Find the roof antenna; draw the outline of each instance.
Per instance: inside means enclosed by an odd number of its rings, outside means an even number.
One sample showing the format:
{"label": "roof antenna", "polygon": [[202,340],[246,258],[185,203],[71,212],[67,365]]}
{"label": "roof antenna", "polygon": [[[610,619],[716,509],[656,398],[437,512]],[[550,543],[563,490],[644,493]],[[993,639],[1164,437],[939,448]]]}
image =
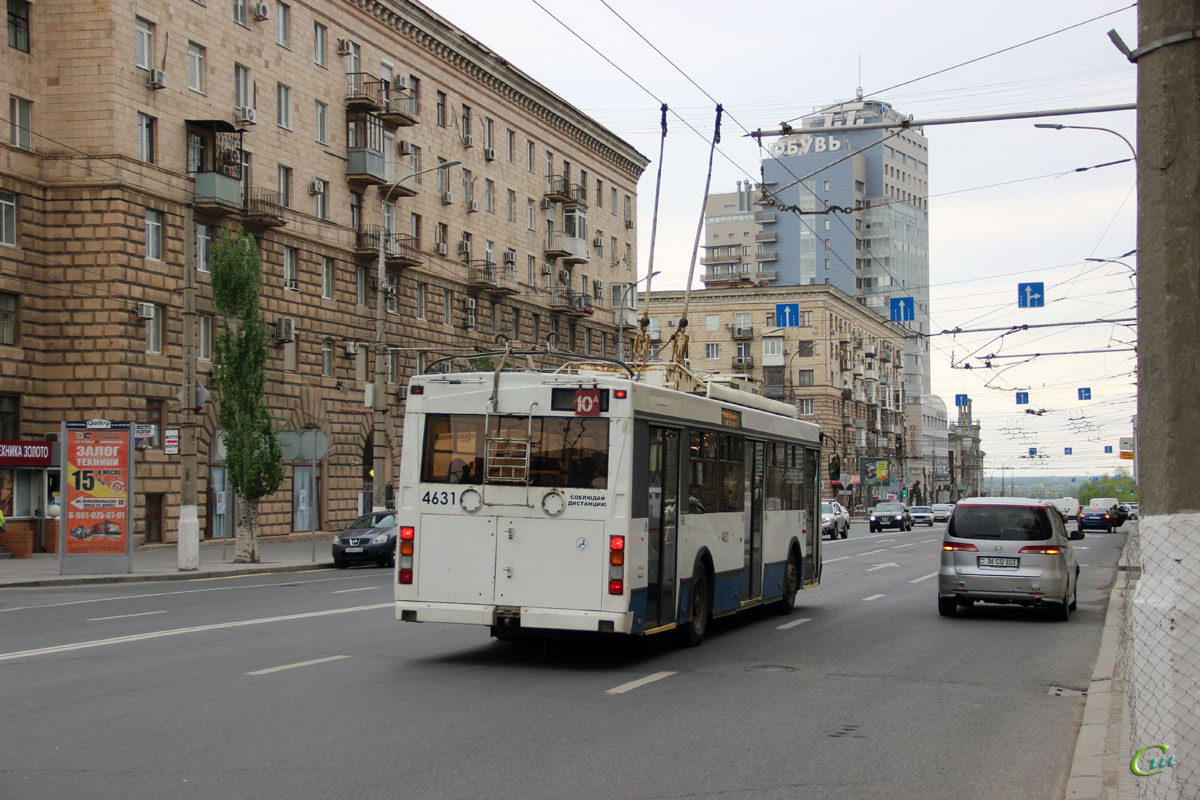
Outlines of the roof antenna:
{"label": "roof antenna", "polygon": [[858,85],[856,88],[856,100],[862,101],[863,93],[861,75],[861,53],[858,57]]}

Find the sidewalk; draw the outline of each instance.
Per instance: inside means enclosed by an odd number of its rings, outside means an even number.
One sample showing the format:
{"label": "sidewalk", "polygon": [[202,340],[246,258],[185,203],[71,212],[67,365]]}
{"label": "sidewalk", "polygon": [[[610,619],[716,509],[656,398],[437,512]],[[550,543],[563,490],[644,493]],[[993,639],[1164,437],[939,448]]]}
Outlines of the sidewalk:
{"label": "sidewalk", "polygon": [[175,544],[142,546],[133,550],[133,573],[59,576],[58,554],[38,553],[29,558],[0,560],[0,588],[59,586],[173,580],[183,580],[251,574],[293,572],[333,567],[330,542],[333,533],[316,532],[315,561],[309,536],[286,537],[292,541],[259,540],[259,564],[233,564],[234,544],[232,538],[224,548],[221,542],[205,541],[199,548],[199,570],[179,571]]}

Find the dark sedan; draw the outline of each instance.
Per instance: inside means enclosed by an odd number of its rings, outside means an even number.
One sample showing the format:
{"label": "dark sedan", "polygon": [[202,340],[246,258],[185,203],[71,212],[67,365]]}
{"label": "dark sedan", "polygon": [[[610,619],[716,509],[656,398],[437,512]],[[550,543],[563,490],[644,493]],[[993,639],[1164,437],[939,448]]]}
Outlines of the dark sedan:
{"label": "dark sedan", "polygon": [[869,518],[869,527],[871,532],[879,531],[885,528],[896,528],[902,531],[912,530],[912,522],[904,505],[898,502],[887,502],[878,504],[873,510]]}
{"label": "dark sedan", "polygon": [[394,565],[397,533],[395,514],[390,512],[373,512],[361,516],[340,533],[334,536],[332,543],[332,555],[336,567],[344,568],[355,562],[373,562],[382,567],[390,567]]}
{"label": "dark sedan", "polygon": [[1078,530],[1083,531],[1091,529],[1103,530],[1112,533],[1120,524],[1112,508],[1105,505],[1097,505],[1093,504],[1080,509],[1078,516]]}

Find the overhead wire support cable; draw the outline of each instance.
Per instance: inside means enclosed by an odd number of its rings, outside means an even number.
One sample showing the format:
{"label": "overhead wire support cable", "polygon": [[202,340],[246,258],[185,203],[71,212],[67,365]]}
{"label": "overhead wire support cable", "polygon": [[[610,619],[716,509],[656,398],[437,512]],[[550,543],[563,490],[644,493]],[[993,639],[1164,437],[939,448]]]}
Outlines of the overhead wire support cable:
{"label": "overhead wire support cable", "polygon": [[[638,324],[638,332],[635,338],[632,359],[635,364],[644,365],[649,354],[650,343],[648,310],[652,288],[653,269],[663,166],[665,151],[665,143],[668,130],[667,121],[668,104],[661,103],[661,125],[660,154],[657,171],[646,281],[645,298],[642,304],[642,311]],[[634,290],[636,283],[629,290]]]}
{"label": "overhead wire support cable", "polygon": [[962,328],[947,329],[940,332],[927,334],[914,334],[918,338],[923,337],[928,338],[944,335],[956,335],[966,333],[1007,332],[1013,333],[1037,328],[1068,327],[1099,324],[1114,324],[1137,323],[1137,317],[1101,319],[1087,321],[1032,324],[1024,324],[1012,326],[988,328],[976,328],[972,329]]}

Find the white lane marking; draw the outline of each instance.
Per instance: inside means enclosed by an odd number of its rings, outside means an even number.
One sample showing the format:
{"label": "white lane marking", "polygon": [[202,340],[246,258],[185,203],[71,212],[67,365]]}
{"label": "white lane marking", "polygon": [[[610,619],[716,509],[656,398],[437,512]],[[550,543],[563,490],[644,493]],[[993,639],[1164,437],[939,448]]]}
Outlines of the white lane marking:
{"label": "white lane marking", "polygon": [[871,567],[869,567],[867,571],[874,571],[885,568],[892,567],[898,567],[899,565],[894,562],[885,562],[883,563],[877,564]]}
{"label": "white lane marking", "polygon": [[938,575],[938,573],[934,572],[909,581],[911,583],[917,583],[934,577]]}
{"label": "white lane marking", "polygon": [[864,552],[857,555],[863,556],[877,553],[887,551],[885,550],[889,548],[882,548],[874,550]]}
{"label": "white lane marking", "polygon": [[811,621],[811,618],[799,618],[778,626],[777,625],[777,630],[786,630]]}
{"label": "white lane marking", "polygon": [[938,538],[930,538],[932,539],[921,540],[917,543],[927,543],[936,541],[940,541],[939,540]]}
{"label": "white lane marking", "polygon": [[614,695],[625,693],[650,683],[658,681],[678,673],[675,671],[662,671],[644,677],[615,687],[606,691],[606,694]]}
{"label": "white lane marking", "polygon": [[844,556],[830,559],[823,559],[821,563],[830,563],[841,560],[850,558],[852,556]]}
{"label": "white lane marking", "polygon": [[872,601],[885,596],[885,594],[875,594],[861,599],[865,602],[868,601]]}
{"label": "white lane marking", "polygon": [[876,543],[878,543],[892,542],[896,540],[894,538],[891,538],[887,539],[881,539]]}
{"label": "white lane marking", "polygon": [[336,594],[354,592],[373,590],[376,590],[383,587],[371,586],[366,587],[362,587],[351,589],[337,590],[330,593]]}
{"label": "white lane marking", "polygon": [[249,676],[258,676],[308,666],[350,658],[350,655],[338,655],[275,667],[244,673]]}
{"label": "white lane marking", "polygon": [[99,621],[105,621],[109,620],[154,615],[167,613],[166,609],[158,611],[135,613],[87,619],[88,622]]}
{"label": "white lane marking", "polygon": [[[4,608],[0,608],[0,613],[16,611],[59,607],[122,600],[129,600],[188,594],[247,589],[279,587],[284,584],[276,582],[244,585],[230,585],[217,587],[114,596],[71,601]],[[391,572],[383,576],[377,575],[348,577],[344,576],[306,580],[305,584],[335,581],[361,580],[365,577],[390,577]],[[44,590],[52,587],[33,587],[25,588],[12,586],[3,590],[19,589],[26,592],[40,589]],[[284,575],[296,575],[305,574],[310,571],[296,573],[277,573]],[[245,574],[245,576],[229,576],[230,579],[238,577],[253,577]],[[256,573],[256,578],[264,573]]]}
{"label": "white lane marking", "polygon": [[42,655],[47,655],[105,646],[194,633],[324,616],[393,607],[392,601],[371,605],[253,619],[158,631],[47,647],[29,650],[0,653],[0,662]]}
{"label": "white lane marking", "polygon": [[911,543],[907,543],[899,545],[895,545],[892,549],[898,549],[911,546],[914,546],[918,543],[914,542],[909,542]]}

